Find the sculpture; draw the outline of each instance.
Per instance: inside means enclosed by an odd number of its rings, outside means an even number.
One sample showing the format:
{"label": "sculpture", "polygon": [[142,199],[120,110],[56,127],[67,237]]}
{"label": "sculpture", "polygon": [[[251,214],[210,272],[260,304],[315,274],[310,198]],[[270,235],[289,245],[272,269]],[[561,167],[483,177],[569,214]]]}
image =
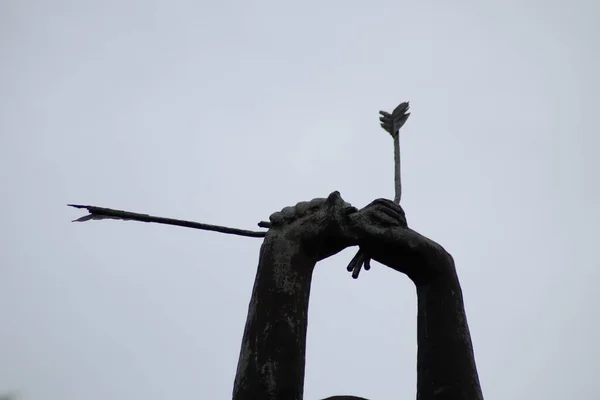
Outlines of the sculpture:
{"label": "sculpture", "polygon": [[[333,192],[325,199],[315,199],[285,208],[271,215],[270,222],[262,222],[258,225],[270,229],[266,232],[256,232],[170,219],[91,206],[71,205],[78,208],[85,208],[91,213],[77,221],[109,218],[165,223],[254,237],[264,237],[242,342],[233,391],[233,400],[301,400],[303,396],[308,307],[313,269],[317,263],[349,246],[358,245],[360,249],[348,267],[356,278],[362,265],[367,269],[371,258],[407,276],[415,284],[418,300],[417,400],[460,399],[476,400],[483,399],[475,363],[472,344],[463,302],[462,293],[453,258],[442,246],[409,228],[403,210],[400,205],[399,152],[395,152],[396,180],[396,202],[379,198],[359,211],[343,200],[338,192]],[[408,103],[403,103],[391,114],[383,113],[382,124],[394,138],[395,150],[398,146],[397,131],[407,119]],[[364,400],[353,396],[334,396],[323,400]]]}
{"label": "sculpture", "polygon": [[[261,248],[259,264],[249,309],[232,399],[302,399],[303,387],[308,305],[312,272],[318,261],[338,252],[347,246],[358,244],[372,258],[393,269],[405,274],[416,284],[418,300],[418,367],[417,399],[482,399],[460,287],[452,257],[438,244],[408,228],[402,208],[390,200],[378,199],[359,211],[344,202],[338,192],[334,192],[326,199],[316,199],[284,210],[271,216],[272,225]],[[328,399],[353,399],[339,396]]]}

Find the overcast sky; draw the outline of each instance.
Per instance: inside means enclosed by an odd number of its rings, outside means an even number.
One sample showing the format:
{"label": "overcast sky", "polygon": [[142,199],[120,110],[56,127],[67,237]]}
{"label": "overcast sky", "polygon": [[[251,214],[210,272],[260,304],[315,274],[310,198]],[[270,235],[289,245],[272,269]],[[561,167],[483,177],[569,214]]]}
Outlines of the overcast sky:
{"label": "overcast sky", "polygon": [[[595,399],[600,388],[599,262],[597,252],[600,209],[597,108],[600,103],[600,32],[596,24],[600,8],[595,1],[347,1],[4,1],[0,1],[0,244],[0,393],[15,392],[21,400],[228,399],[231,391],[261,240],[160,225],[111,221],[70,223],[85,213],[66,207],[66,203],[82,203],[250,229],[280,208],[337,191],[358,208],[379,197],[393,198],[393,150],[391,137],[378,127],[378,109],[391,110],[401,101],[411,100],[412,115],[402,131],[403,203],[411,227],[441,243],[456,258],[485,399]],[[402,275],[378,264],[355,281],[344,269],[356,249],[349,249],[317,265],[310,304],[305,399],[314,400],[335,394],[354,394],[377,400],[414,398],[416,383],[416,298],[413,285]]]}

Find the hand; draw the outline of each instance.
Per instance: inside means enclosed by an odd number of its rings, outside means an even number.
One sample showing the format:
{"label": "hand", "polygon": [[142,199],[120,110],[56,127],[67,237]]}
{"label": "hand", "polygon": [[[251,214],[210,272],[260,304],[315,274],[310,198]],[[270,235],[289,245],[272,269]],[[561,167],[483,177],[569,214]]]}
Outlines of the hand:
{"label": "hand", "polygon": [[391,268],[406,274],[409,278],[416,282],[430,279],[453,268],[452,257],[437,243],[408,228],[404,211],[399,205],[390,200],[384,199],[377,199],[364,208],[350,216],[353,227],[353,234],[361,249],[366,255]]}
{"label": "hand", "polygon": [[334,191],[326,198],[317,198],[307,202],[301,202],[291,207],[286,207],[270,216],[271,226],[268,235],[280,235],[289,241],[297,243],[305,254],[319,261],[337,253],[347,247],[356,243],[352,235],[350,227],[350,215],[356,213],[357,209],[342,199],[339,192]]}

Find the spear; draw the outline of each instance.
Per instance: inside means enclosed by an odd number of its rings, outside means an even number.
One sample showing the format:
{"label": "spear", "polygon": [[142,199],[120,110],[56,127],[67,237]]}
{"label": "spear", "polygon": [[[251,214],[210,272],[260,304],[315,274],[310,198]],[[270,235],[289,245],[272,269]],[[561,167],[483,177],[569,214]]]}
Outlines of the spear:
{"label": "spear", "polygon": [[[220,232],[221,233],[232,234],[241,236],[262,238],[266,236],[266,231],[252,231],[241,229],[182,220],[155,216],[127,211],[113,209],[87,205],[68,204],[68,206],[87,210],[89,214],[71,222],[84,222],[90,220],[95,220],[112,219],[130,221],[135,221],[151,223],[157,223],[197,229]],[[270,228],[271,222],[262,221],[258,223],[258,227]]]}
{"label": "spear", "polygon": [[[391,135],[393,139],[394,149],[394,187],[395,191],[394,202],[399,205],[402,195],[401,172],[399,129],[404,125],[410,115],[408,102],[403,102],[395,108],[391,114],[384,111],[379,111],[380,117],[381,127]],[[351,272],[354,279],[358,278],[361,268],[364,264],[365,271],[370,269],[370,258],[363,252],[360,249],[350,262],[347,268]]]}

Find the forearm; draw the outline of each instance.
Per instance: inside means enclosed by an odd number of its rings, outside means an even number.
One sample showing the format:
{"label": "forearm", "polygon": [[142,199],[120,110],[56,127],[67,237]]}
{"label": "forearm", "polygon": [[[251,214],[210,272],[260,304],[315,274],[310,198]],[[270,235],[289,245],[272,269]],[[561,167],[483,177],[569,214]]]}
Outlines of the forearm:
{"label": "forearm", "polygon": [[[470,333],[465,312],[461,287],[450,255],[446,259],[448,264],[441,266],[447,272],[426,281],[416,284],[418,300],[418,340],[417,373],[418,400],[441,399],[463,399],[468,400],[483,399],[475,363]],[[434,268],[437,272],[442,268]]]}
{"label": "forearm", "polygon": [[249,308],[248,317],[243,338],[233,394],[233,400],[270,399],[300,400],[303,394],[304,372],[308,307],[312,274],[315,263],[305,257],[293,244],[280,239],[268,236],[262,245],[258,269]]}

